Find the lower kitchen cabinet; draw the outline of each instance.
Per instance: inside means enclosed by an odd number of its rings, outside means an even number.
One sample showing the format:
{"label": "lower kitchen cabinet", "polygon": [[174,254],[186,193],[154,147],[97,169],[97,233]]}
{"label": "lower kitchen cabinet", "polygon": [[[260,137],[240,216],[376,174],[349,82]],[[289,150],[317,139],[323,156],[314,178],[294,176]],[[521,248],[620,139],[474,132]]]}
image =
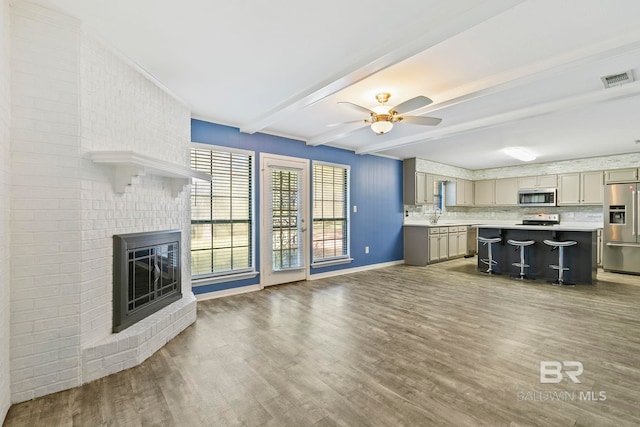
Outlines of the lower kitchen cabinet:
{"label": "lower kitchen cabinet", "polygon": [[453,258],[464,256],[467,251],[467,235],[466,226],[435,227],[413,226],[406,225],[404,228],[404,258],[405,264],[410,265],[423,266],[428,264],[442,261]]}
{"label": "lower kitchen cabinet", "polygon": [[448,237],[448,256],[446,257],[454,257],[458,255],[458,235],[457,231],[452,230],[458,228],[456,227],[451,227],[449,228]]}
{"label": "lower kitchen cabinet", "polygon": [[428,258],[430,263],[444,260],[448,258],[448,227],[429,227],[429,251]]}
{"label": "lower kitchen cabinet", "polygon": [[465,256],[468,251],[467,243],[468,245],[467,232],[467,226],[460,226],[457,235],[457,242],[458,240],[456,257]]}

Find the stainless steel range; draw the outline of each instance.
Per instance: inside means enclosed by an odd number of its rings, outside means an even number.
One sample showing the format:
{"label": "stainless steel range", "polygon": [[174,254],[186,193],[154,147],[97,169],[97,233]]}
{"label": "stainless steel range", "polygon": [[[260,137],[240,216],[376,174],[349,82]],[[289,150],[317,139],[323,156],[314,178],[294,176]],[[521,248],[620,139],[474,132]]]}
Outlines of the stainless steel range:
{"label": "stainless steel range", "polygon": [[537,214],[527,214],[523,216],[522,223],[517,225],[530,225],[547,226],[551,226],[560,224],[560,218],[559,214],[548,214],[541,213]]}

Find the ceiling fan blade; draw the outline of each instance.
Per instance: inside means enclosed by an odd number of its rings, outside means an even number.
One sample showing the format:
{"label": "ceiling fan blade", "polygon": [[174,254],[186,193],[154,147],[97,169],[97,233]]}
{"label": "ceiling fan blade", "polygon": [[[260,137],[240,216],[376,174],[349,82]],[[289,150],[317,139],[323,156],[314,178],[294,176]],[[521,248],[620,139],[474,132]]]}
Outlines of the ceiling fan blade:
{"label": "ceiling fan blade", "polygon": [[391,109],[391,110],[395,111],[399,114],[407,113],[424,107],[434,102],[429,98],[425,96],[417,96],[401,103]]}
{"label": "ceiling fan blade", "polygon": [[342,101],[337,103],[341,105],[363,113],[369,114],[374,113],[373,111],[367,108],[350,102]]}
{"label": "ceiling fan blade", "polygon": [[366,124],[366,120],[362,119],[358,120],[356,120],[338,123],[329,124],[328,127],[335,127],[345,125],[362,122],[362,124]]}
{"label": "ceiling fan blade", "polygon": [[440,118],[429,117],[415,116],[403,116],[401,122],[406,123],[420,125],[434,126],[439,124],[443,120]]}

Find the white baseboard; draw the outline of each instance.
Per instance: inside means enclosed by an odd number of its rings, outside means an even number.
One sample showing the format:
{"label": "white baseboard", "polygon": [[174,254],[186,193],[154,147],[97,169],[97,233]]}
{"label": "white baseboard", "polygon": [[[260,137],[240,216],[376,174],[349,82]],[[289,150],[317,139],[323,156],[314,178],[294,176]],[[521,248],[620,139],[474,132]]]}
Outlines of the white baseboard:
{"label": "white baseboard", "polygon": [[262,290],[263,288],[261,285],[257,284],[255,285],[251,285],[217,291],[201,294],[196,295],[197,301],[201,301],[242,294]]}
{"label": "white baseboard", "polygon": [[331,271],[311,275],[309,280],[315,280],[347,274],[381,268],[388,267],[401,264],[404,264],[404,260],[396,260],[398,261],[393,261],[350,268]]}
{"label": "white baseboard", "polygon": [[[331,271],[310,275],[308,280],[316,280],[324,278],[332,277],[359,272],[402,264],[404,264],[404,260],[399,260],[388,262],[375,264]],[[202,301],[247,293],[261,290],[264,288],[259,284],[253,285],[245,286],[217,291],[196,295],[197,301]]]}

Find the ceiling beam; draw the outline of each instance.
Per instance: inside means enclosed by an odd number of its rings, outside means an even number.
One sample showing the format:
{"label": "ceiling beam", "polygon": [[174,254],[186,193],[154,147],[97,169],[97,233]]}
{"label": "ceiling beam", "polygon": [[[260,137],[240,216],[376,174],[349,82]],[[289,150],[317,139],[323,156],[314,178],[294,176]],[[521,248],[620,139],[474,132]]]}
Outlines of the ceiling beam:
{"label": "ceiling beam", "polygon": [[622,86],[592,91],[587,93],[535,105],[524,108],[469,121],[419,134],[367,146],[356,150],[356,154],[369,154],[419,143],[441,139],[508,123],[523,120],[567,110],[583,106],[613,101],[640,95],[640,80]]}
{"label": "ceiling beam", "polygon": [[359,62],[350,64],[340,72],[317,84],[292,96],[261,116],[239,127],[242,133],[254,133],[260,131],[289,114],[309,106],[386,68],[404,60],[501,13],[521,3],[526,0],[494,0],[489,2],[484,2],[451,20],[444,22],[439,26],[428,29],[422,36],[409,40],[397,40],[382,46],[368,57]]}
{"label": "ceiling beam", "polygon": [[[640,30],[622,35],[615,38],[574,50],[565,54],[549,58],[539,62],[503,72],[455,89],[440,96],[443,100],[429,105],[412,113],[412,115],[420,115],[444,109],[508,90],[514,89],[537,81],[573,67],[577,67],[586,63],[604,59],[640,49]],[[351,131],[337,129],[313,137],[308,139],[307,144],[315,146],[325,144],[334,141],[343,137]],[[395,139],[385,141],[385,149],[393,148]]]}

